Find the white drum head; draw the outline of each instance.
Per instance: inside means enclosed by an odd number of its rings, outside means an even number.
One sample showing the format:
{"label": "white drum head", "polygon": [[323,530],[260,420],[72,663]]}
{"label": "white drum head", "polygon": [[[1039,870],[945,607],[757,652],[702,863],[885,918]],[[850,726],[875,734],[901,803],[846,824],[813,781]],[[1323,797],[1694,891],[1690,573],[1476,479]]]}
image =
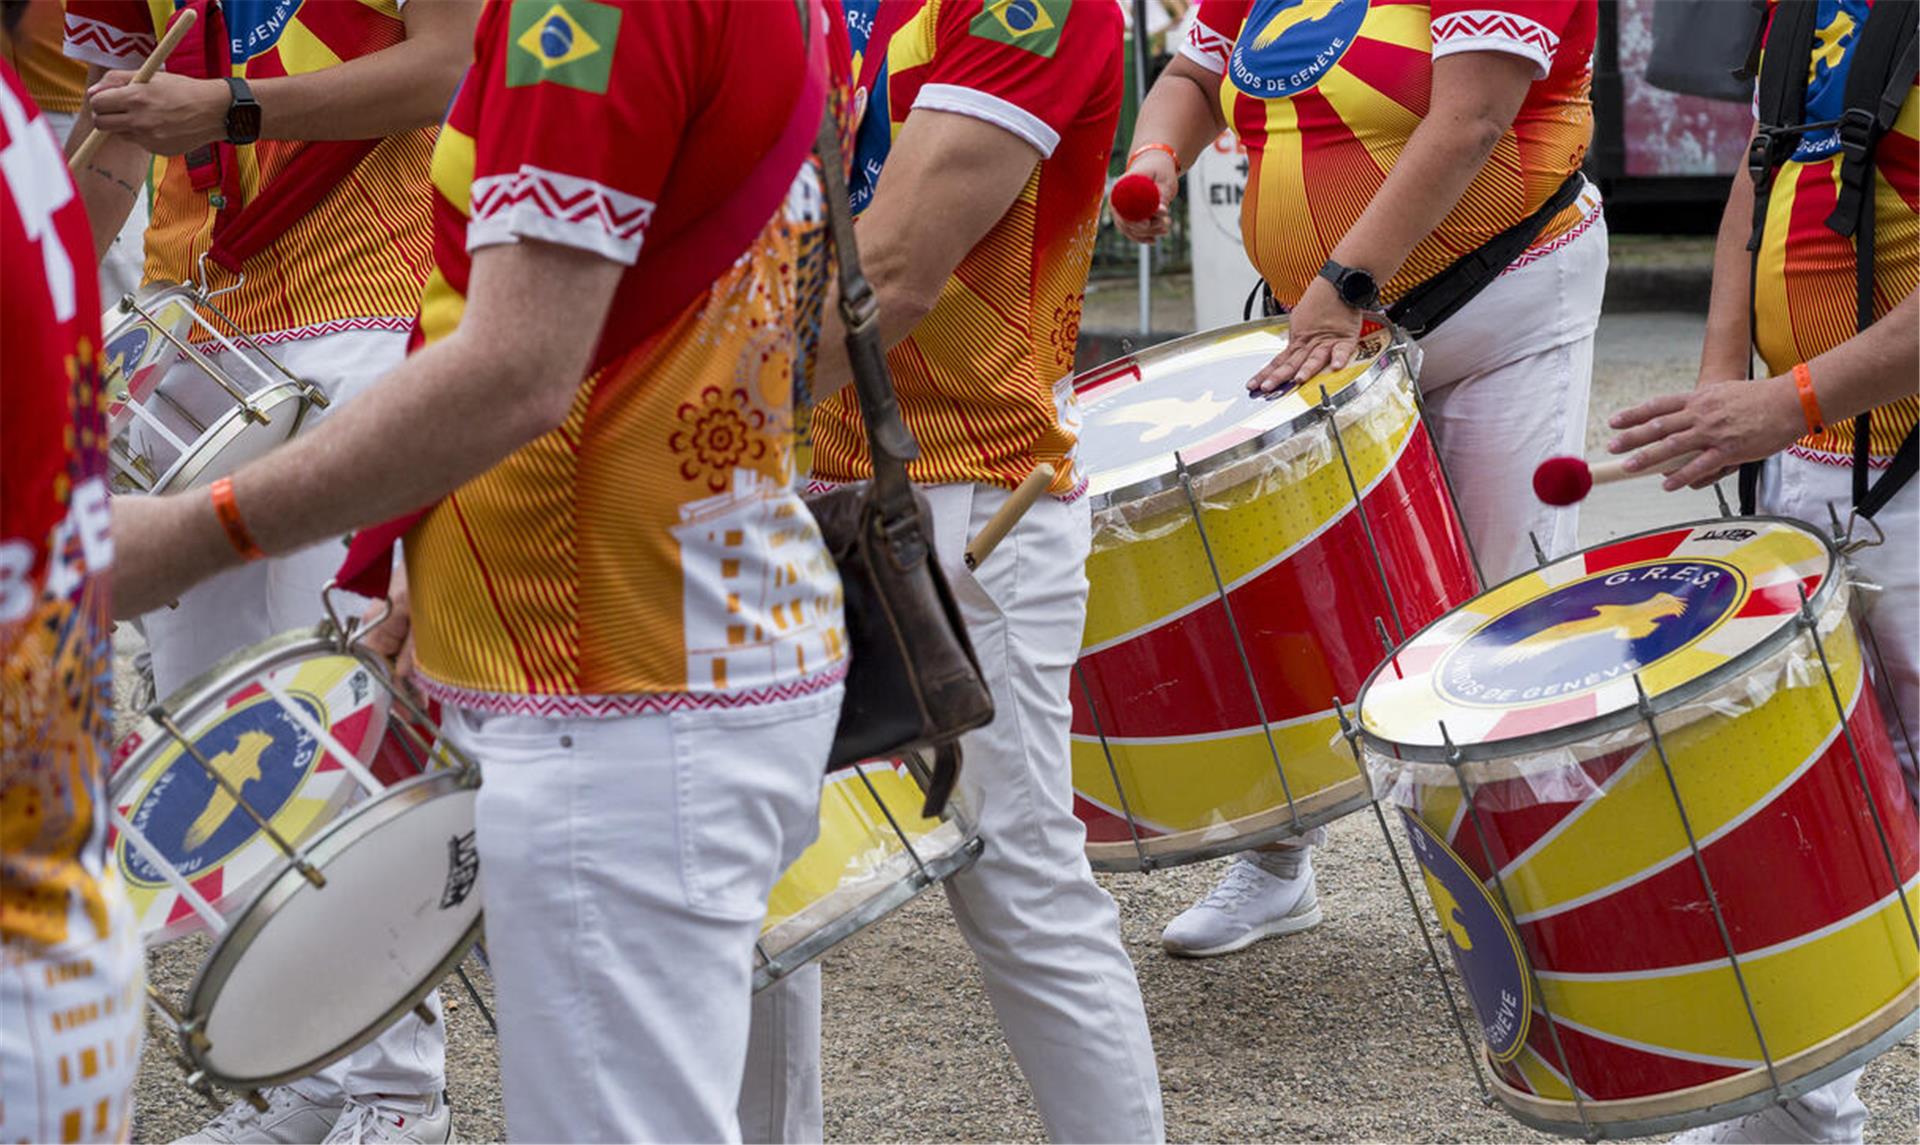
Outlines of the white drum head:
{"label": "white drum head", "polygon": [[465,772],[442,772],[406,781],[339,821],[307,850],[308,861],[321,870],[327,884],[317,889],[290,866],[272,881],[214,948],[186,1000],[188,1020],[207,1039],[183,1038],[188,1056],[216,1083],[236,1090],[281,1083],[307,1075],[365,1044],[427,995],[457,964],[479,934],[482,899],[473,830],[477,786]]}

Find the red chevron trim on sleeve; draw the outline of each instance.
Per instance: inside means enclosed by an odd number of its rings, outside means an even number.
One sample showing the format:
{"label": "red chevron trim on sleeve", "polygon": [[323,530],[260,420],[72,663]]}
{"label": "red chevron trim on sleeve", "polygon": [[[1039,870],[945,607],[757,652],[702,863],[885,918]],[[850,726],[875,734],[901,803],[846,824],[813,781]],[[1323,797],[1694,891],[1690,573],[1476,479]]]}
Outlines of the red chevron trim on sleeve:
{"label": "red chevron trim on sleeve", "polygon": [[129,33],[106,23],[68,12],[65,17],[65,36],[63,49],[66,56],[86,63],[109,68],[136,68],[157,46],[156,37],[149,33]]}
{"label": "red chevron trim on sleeve", "polygon": [[588,250],[625,265],[634,264],[655,209],[655,203],[584,178],[523,164],[517,171],[474,179],[471,189],[471,216],[467,229],[468,250],[531,238]]}
{"label": "red chevron trim on sleeve", "polygon": [[1229,57],[1233,46],[1233,39],[1210,28],[1196,19],[1190,28],[1185,41],[1180,48],[1181,54],[1217,74],[1223,74],[1227,71]]}
{"label": "red chevron trim on sleeve", "polygon": [[1433,58],[1457,53],[1476,51],[1499,51],[1524,57],[1535,62],[1540,78],[1550,71],[1559,43],[1559,37],[1537,21],[1510,12],[1476,9],[1449,13],[1432,21]]}

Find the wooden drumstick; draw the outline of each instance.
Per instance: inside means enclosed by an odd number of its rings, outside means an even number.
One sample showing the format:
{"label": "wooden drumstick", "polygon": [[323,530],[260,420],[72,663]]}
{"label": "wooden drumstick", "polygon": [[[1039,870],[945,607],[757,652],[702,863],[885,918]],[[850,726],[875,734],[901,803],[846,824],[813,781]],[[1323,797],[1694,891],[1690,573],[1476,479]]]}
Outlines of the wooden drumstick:
{"label": "wooden drumstick", "polygon": [[[197,20],[197,12],[191,9],[183,9],[168,28],[154,50],[138,69],[130,82],[134,84],[145,84],[158,72],[172,52]],[[90,160],[107,138],[107,133],[95,126],[69,159],[69,171],[77,171]]]}
{"label": "wooden drumstick", "polygon": [[1050,486],[1055,475],[1054,467],[1047,463],[1039,463],[1003,505],[968,544],[964,556],[966,567],[972,571],[992,552],[1033,504]]}

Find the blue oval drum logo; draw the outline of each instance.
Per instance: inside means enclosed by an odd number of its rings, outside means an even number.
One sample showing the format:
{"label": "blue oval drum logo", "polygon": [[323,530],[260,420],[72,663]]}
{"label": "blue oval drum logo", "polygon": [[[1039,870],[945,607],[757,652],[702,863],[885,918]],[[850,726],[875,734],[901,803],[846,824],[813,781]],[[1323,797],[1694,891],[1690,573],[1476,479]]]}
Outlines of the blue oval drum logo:
{"label": "blue oval drum logo", "polygon": [[[129,823],[187,878],[222,865],[259,834],[256,824],[194,759],[182,752],[128,815]],[[270,821],[298,791],[321,754],[320,746],[274,699],[264,698],[230,713],[196,738],[195,747],[262,817]],[[122,868],[130,878],[146,885],[162,885],[165,877],[138,850],[122,840]],[[304,697],[290,697],[316,725],[326,727],[327,719],[318,706]]]}
{"label": "blue oval drum logo", "polygon": [[1477,875],[1419,818],[1402,808],[1406,833],[1421,869],[1442,937],[1452,954],[1481,1027],[1486,1046],[1496,1061],[1511,1061],[1524,1047],[1533,1011],[1530,981],[1517,933]]}
{"label": "blue oval drum logo", "polygon": [[102,375],[104,379],[118,378],[130,383],[144,356],[151,340],[150,329],[143,323],[132,326],[106,343],[102,357],[103,364]]}
{"label": "blue oval drum logo", "polygon": [[1744,577],[1734,566],[1717,561],[1692,559],[1628,566],[1596,574],[1553,590],[1486,623],[1446,655],[1436,672],[1437,686],[1446,698],[1478,705],[1522,704],[1577,694],[1627,677],[1693,644],[1717,625],[1744,596]]}
{"label": "blue oval drum logo", "polygon": [[1290,97],[1315,86],[1351,46],[1368,12],[1368,0],[1258,0],[1242,26],[1230,58],[1229,71],[1235,87],[1249,95],[1266,100]]}

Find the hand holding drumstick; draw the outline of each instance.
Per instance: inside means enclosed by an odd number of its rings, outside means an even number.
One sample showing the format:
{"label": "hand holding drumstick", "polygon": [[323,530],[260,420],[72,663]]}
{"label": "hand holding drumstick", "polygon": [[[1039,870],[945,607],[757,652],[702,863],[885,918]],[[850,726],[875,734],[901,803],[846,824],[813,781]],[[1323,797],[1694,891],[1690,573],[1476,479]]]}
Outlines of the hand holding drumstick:
{"label": "hand holding drumstick", "polygon": [[[180,12],[152,52],[135,73],[130,83],[138,85],[148,83],[159,70],[186,34],[196,23],[198,15],[194,10],[186,9]],[[107,133],[96,126],[69,158],[69,171],[80,171],[107,140]]]}

